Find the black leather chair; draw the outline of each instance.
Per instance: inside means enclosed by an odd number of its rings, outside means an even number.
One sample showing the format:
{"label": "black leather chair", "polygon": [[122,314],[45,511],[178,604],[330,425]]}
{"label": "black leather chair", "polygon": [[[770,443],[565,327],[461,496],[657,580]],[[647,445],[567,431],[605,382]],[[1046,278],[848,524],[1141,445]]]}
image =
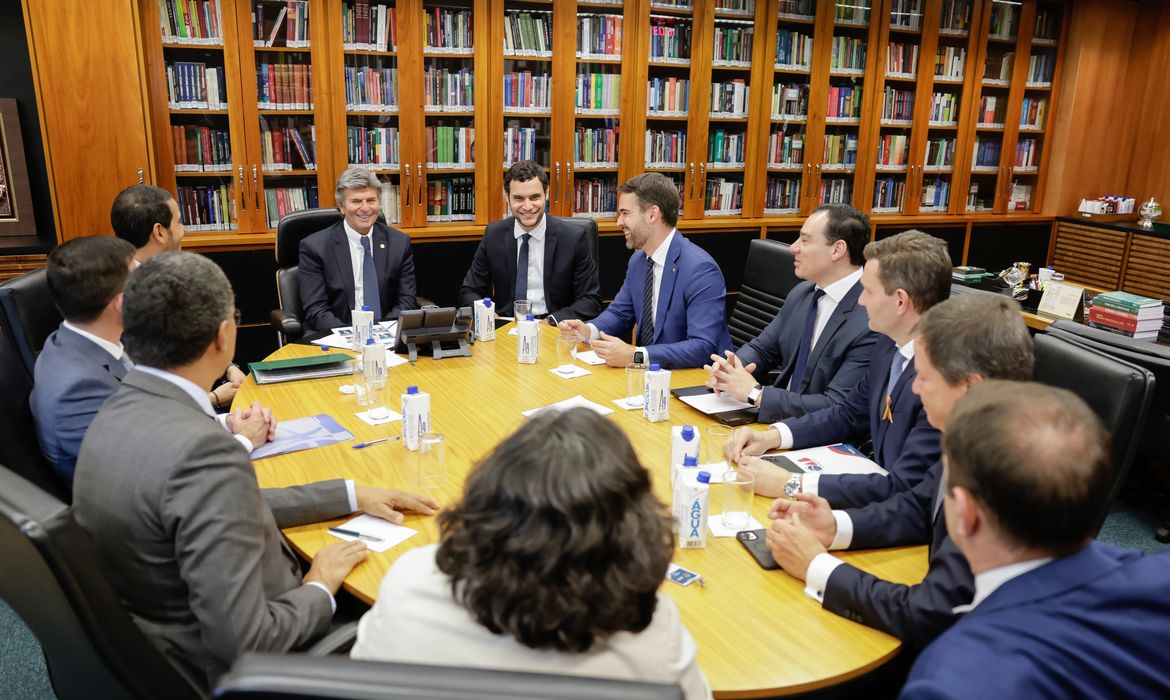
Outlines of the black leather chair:
{"label": "black leather chair", "polygon": [[1144,429],[1155,385],[1154,374],[1143,368],[1083,345],[1058,338],[1051,334],[1044,333],[1034,336],[1035,358],[1034,378],[1039,382],[1066,389],[1080,397],[1102,419],[1112,438],[1112,455],[1113,473],[1111,489],[1105,510],[1099,515],[1098,530],[1103,523],[1111,504],[1126,479]]}
{"label": "black leather chair", "polygon": [[62,317],[54,305],[49,292],[45,269],[41,268],[9,280],[0,286],[0,326],[4,328],[4,333],[17,351],[28,375],[32,377],[36,359],[47,338],[61,323]]}
{"label": "black leather chair", "polygon": [[0,433],[0,462],[24,478],[66,503],[71,502],[71,491],[58,476],[40,449],[29,404],[29,395],[32,389],[32,380],[27,372],[19,355],[9,338],[0,336]]}
{"label": "black leather chair", "polygon": [[213,695],[222,700],[274,700],[287,698],[325,700],[367,700],[375,698],[386,700],[589,700],[600,698],[619,700],[678,700],[683,697],[681,688],[671,685],[521,672],[351,660],[344,657],[308,657],[300,655],[246,654],[221,681]]}
{"label": "black leather chair", "polygon": [[747,260],[740,291],[729,319],[729,328],[733,346],[739,348],[759,335],[774,318],[782,306],[788,293],[801,281],[794,273],[794,256],[787,244],[765,239],[755,239],[750,242]]}
{"label": "black leather chair", "polygon": [[271,312],[270,321],[282,344],[300,339],[305,333],[302,324],[303,314],[299,293],[298,268],[299,264],[299,246],[302,240],[310,235],[330,226],[342,219],[342,214],[335,208],[320,208],[294,212],[282,217],[277,225],[275,253],[277,263],[276,282],[279,308]]}
{"label": "black leather chair", "polygon": [[597,264],[600,272],[599,242],[598,240],[599,232],[597,222],[593,219],[573,217],[555,217],[560,221],[575,226],[584,230],[588,238],[594,259]]}
{"label": "black leather chair", "polygon": [[7,469],[0,466],[0,595],[20,616],[40,641],[54,693],[62,700],[98,698],[156,698],[195,699],[202,696],[152,645],[130,618],[102,571],[101,563],[94,558],[87,536],[74,521],[68,506]]}

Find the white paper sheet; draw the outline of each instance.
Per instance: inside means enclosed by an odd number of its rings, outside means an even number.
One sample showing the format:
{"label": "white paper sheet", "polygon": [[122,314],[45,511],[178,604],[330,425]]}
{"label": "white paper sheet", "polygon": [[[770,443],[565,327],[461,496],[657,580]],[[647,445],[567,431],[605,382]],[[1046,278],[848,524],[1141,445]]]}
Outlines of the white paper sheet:
{"label": "white paper sheet", "polygon": [[[395,524],[367,514],[363,514],[338,526],[343,529],[355,531],[367,536],[379,538],[383,542],[374,542],[367,540],[362,540],[372,552],[384,552],[416,534],[417,530],[404,526]],[[338,533],[331,530],[329,534],[337,538],[347,541],[353,541],[361,538],[351,536]]]}
{"label": "white paper sheet", "polygon": [[749,517],[749,521],[746,526],[737,530],[726,527],[723,522],[723,513],[709,515],[708,526],[710,533],[717,537],[734,537],[739,531],[750,530],[763,529],[763,525],[758,522],[754,517]]}
{"label": "white paper sheet", "polygon": [[713,393],[679,397],[683,402],[705,414],[712,414],[743,409],[752,408],[752,404],[736,400],[725,393],[717,396]]}
{"label": "white paper sheet", "polygon": [[593,366],[605,364],[606,361],[597,356],[596,352],[592,350],[578,352],[575,350],[575,356],[577,360]]}
{"label": "white paper sheet", "polygon": [[614,413],[614,410],[585,399],[581,394],[547,406],[532,409],[522,412],[525,417],[531,417],[546,410],[565,410],[571,408],[580,407],[587,408],[601,415],[605,416]]}
{"label": "white paper sheet", "polygon": [[386,417],[379,419],[371,418],[368,411],[363,411],[355,414],[358,418],[370,425],[380,425],[400,420],[402,415],[392,410],[386,409],[387,413]]}
{"label": "white paper sheet", "polygon": [[585,376],[591,374],[591,371],[582,367],[573,364],[571,373],[563,373],[559,371],[559,368],[554,368],[548,371],[563,379],[570,379]]}

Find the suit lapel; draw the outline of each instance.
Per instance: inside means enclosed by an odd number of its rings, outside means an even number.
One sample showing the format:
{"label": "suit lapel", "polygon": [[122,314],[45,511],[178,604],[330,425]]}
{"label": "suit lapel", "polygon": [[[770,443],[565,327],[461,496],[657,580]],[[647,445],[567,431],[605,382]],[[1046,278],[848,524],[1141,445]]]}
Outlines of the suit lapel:
{"label": "suit lapel", "polygon": [[128,370],[124,360],[113,357],[110,353],[89,339],[62,325],[55,334],[51,342],[55,342],[59,346],[68,346],[73,348],[78,352],[92,358],[94,362],[106,368],[114,378],[120,381],[126,376]]}
{"label": "suit lapel", "polygon": [[675,235],[667,254],[662,275],[654,321],[654,341],[656,341],[663,331],[677,277],[678,261],[681,255],[681,250],[683,242],[681,233],[676,231]]}
{"label": "suit lapel", "polygon": [[353,275],[352,259],[350,255],[349,244],[342,222],[338,222],[331,237],[333,242],[333,258],[335,269],[335,274],[341,279],[347,295],[347,308],[352,309],[357,308]]}
{"label": "suit lapel", "polygon": [[387,310],[388,290],[384,289],[383,281],[389,279],[388,272],[388,262],[391,251],[388,231],[376,222],[370,235],[373,255],[377,276],[380,304],[381,302],[384,314]]}
{"label": "suit lapel", "polygon": [[[517,277],[518,244],[514,234],[514,219],[510,218],[506,220],[512,225],[506,227],[504,234],[505,260],[506,276],[505,280],[507,297],[515,301],[515,284]],[[497,289],[498,301],[505,298],[503,293],[505,290]]]}
{"label": "suit lapel", "polygon": [[[815,344],[810,350],[806,363],[806,370],[800,386],[793,388],[798,392],[805,392],[813,375],[811,368],[815,367],[819,361],[821,355],[835,333],[845,322],[850,314],[854,311],[860,291],[860,284],[855,284],[844,296],[830,315]],[[807,314],[807,306],[804,313]]]}
{"label": "suit lapel", "polygon": [[553,306],[549,296],[552,285],[553,262],[555,258],[555,253],[559,238],[559,232],[554,229],[552,219],[546,213],[546,231],[544,241],[543,270],[543,285],[546,310],[552,310]]}
{"label": "suit lapel", "polygon": [[[883,417],[885,405],[886,389],[890,374],[890,365],[894,354],[898,353],[897,346],[891,342],[889,353],[884,354],[880,360],[881,364],[877,380],[871,386],[871,414],[876,417],[878,429],[873,437],[873,451],[876,460],[880,462],[881,448],[890,425]],[[891,395],[891,412],[897,390],[897,385]],[[900,385],[909,369],[909,365],[899,380]]]}

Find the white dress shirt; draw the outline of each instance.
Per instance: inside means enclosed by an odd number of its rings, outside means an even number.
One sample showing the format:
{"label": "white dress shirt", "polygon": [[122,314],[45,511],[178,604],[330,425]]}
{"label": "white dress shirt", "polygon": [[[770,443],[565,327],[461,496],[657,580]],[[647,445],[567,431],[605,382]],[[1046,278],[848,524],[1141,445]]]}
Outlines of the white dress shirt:
{"label": "white dress shirt", "polygon": [[[652,315],[656,319],[662,278],[665,264],[673,238],[679,233],[676,227],[649,257],[654,263],[652,270],[654,275],[652,305]],[[633,303],[640,307],[642,296],[642,288],[630,290]],[[599,338],[599,330],[590,322],[588,326],[591,334],[591,341]],[[645,364],[651,362],[648,351],[643,347],[638,347],[634,349],[643,351]]]}
{"label": "white dress shirt", "polygon": [[[522,242],[521,237],[525,234],[530,234],[527,279],[527,298],[531,303],[533,316],[547,314],[548,310],[543,283],[544,263],[544,248],[548,217],[546,213],[541,218],[540,222],[530,231],[524,231],[517,218],[514,224],[514,233],[517,243],[517,263]],[[503,315],[511,315],[515,309],[508,309]]]}
{"label": "white dress shirt", "polygon": [[1018,562],[987,570],[975,575],[974,583],[975,587],[974,595],[971,603],[953,607],[952,612],[956,614],[966,613],[973,609],[1000,587],[1009,581],[1053,561],[1053,556],[1033,560]]}
{"label": "white dress shirt", "polygon": [[124,352],[124,346],[120,343],[114,343],[91,333],[80,328],[66,320],[61,324],[66,328],[92,342],[118,360],[122,360]]}
{"label": "white dress shirt", "polygon": [[[809,354],[814,349],[830,317],[844,297],[860,279],[863,270],[859,268],[846,276],[826,286],[816,288],[821,289],[825,292],[817,302],[817,309],[813,332],[809,347]],[[791,384],[795,377],[790,377],[788,386],[791,390]]]}
{"label": "white dress shirt", "polygon": [[[365,281],[364,276],[364,250],[361,243],[362,236],[343,219],[343,226],[350,248],[350,254],[354,285],[354,305],[358,310],[363,306]],[[371,254],[373,254],[373,243],[372,236],[370,240],[371,248]],[[372,235],[374,229],[372,226],[366,237]],[[374,284],[378,284],[375,279]]]}

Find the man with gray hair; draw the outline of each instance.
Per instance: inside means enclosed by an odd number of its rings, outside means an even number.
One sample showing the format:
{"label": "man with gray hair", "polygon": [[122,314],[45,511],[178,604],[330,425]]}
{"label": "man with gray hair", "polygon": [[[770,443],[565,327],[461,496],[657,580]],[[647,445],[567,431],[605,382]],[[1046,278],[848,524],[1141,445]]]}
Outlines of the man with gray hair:
{"label": "man with gray hair", "polygon": [[369,169],[352,167],[343,172],[338,180],[335,195],[343,220],[304,239],[299,248],[299,285],[305,325],[318,332],[352,324],[351,310],[366,307],[373,311],[376,321],[396,318],[401,311],[417,308],[414,262],[409,236],[378,220],[380,209],[380,182]]}
{"label": "man with gray hair", "polygon": [[[437,503],[398,491],[362,486],[341,479],[261,492],[246,448],[215,423],[207,391],[234,354],[237,331],[232,289],[223,273],[212,261],[196,254],[177,252],[155,256],[130,277],[123,295],[123,343],[137,362],[94,418],[81,445],[74,484],[74,518],[88,534],[112,584],[134,621],[177,669],[198,686],[211,687],[236,658],[248,651],[284,651],[302,646],[328,629],[335,607],[334,596],[349,571],[367,555],[361,542],[336,543],[320,550],[303,578],[298,560],[283,542],[279,529],[343,516],[359,510],[399,523],[402,509],[431,514]],[[249,420],[265,421],[256,403]]]}

